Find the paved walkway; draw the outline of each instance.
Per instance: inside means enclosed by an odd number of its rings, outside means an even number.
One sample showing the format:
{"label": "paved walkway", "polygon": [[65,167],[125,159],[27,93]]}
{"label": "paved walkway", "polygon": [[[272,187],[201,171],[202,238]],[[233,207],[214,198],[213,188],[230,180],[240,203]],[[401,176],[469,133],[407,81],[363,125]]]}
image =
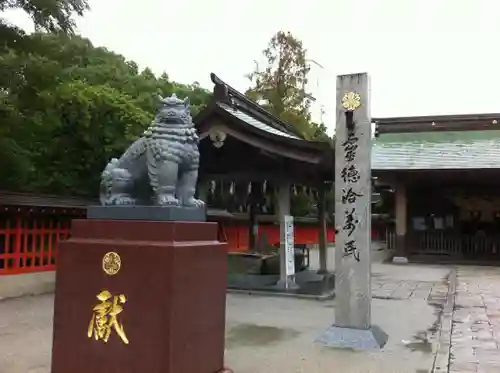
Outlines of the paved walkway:
{"label": "paved walkway", "polygon": [[[372,321],[389,334],[389,341],[382,351],[370,352],[357,352],[327,348],[314,343],[314,339],[334,321],[335,301],[316,301],[277,297],[263,297],[231,294],[227,299],[226,328],[226,363],[237,373],[306,373],[344,372],[355,373],[427,373],[431,371],[434,360],[437,327],[440,318],[438,301],[445,286],[445,279],[450,269],[445,267],[414,265],[402,266],[378,264],[373,265],[374,294],[381,292],[380,297],[372,300]],[[49,373],[52,331],[52,317],[53,295],[47,295],[0,301],[0,373]]]}
{"label": "paved walkway", "polygon": [[457,288],[453,318],[450,365],[449,373],[500,373],[500,267],[483,267],[463,266],[457,268]]}
{"label": "paved walkway", "polygon": [[[382,299],[397,299],[401,300],[408,299],[416,299],[425,300],[433,304],[443,304],[446,298],[448,290],[448,283],[441,278],[431,275],[431,273],[449,274],[447,267],[432,266],[392,265],[377,263],[372,263],[372,297]],[[421,268],[421,272],[416,268]]]}

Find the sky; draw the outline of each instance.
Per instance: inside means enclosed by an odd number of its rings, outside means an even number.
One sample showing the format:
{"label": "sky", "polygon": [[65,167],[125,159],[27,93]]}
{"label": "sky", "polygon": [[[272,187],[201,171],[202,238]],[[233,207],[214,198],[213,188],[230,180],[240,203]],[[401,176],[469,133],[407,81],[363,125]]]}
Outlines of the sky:
{"label": "sky", "polygon": [[[304,42],[308,58],[323,66],[312,65],[309,88],[316,101],[313,107],[313,119],[320,120],[321,115],[331,134],[335,123],[335,92],[336,76],[340,74],[367,72],[371,80],[371,117],[485,113],[500,112],[500,103],[496,91],[500,86],[500,0],[348,0],[261,0],[243,1],[213,0],[209,1],[121,0],[89,0],[92,10],[77,21],[78,31],[98,46],[104,46],[137,62],[140,67],[150,67],[156,73],[166,72],[174,80],[185,83],[196,81],[211,91],[210,73],[214,72],[224,81],[242,92],[250,85],[245,75],[253,70],[255,61],[263,62],[261,53],[274,33],[280,30],[289,31]],[[32,24],[20,11],[7,13],[8,20],[30,31]]]}

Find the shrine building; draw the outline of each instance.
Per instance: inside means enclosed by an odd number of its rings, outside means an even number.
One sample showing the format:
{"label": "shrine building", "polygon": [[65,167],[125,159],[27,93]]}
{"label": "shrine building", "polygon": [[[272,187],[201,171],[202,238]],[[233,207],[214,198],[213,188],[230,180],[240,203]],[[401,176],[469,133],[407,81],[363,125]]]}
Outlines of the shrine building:
{"label": "shrine building", "polygon": [[376,133],[372,156],[373,175],[378,177],[377,183],[391,188],[394,193],[394,226],[388,229],[387,240],[390,247],[396,249],[398,256],[439,260],[495,260],[500,258],[500,114],[478,114],[474,115],[455,115],[389,118],[374,118]]}

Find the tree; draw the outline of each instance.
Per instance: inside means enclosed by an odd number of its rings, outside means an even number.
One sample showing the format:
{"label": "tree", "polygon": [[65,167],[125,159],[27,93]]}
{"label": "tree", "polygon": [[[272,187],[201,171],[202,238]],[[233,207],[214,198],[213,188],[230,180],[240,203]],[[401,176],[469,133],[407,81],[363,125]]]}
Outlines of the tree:
{"label": "tree", "polygon": [[321,123],[311,122],[311,127],[310,139],[313,140],[327,142],[331,142],[333,145],[333,139],[327,135],[327,129],[326,125],[322,122]]}
{"label": "tree", "polygon": [[193,115],[207,102],[210,93],[197,84],[187,85],[171,81],[165,73],[158,79],[149,69],[139,70],[136,63],[106,49],[94,47],[90,41],[82,37],[60,33],[21,35],[18,43],[0,50],[0,156],[2,163],[0,170],[0,189],[60,194],[96,196],[98,192],[100,172],[110,158],[119,156],[135,137],[140,135],[150,122],[156,110],[157,94],[168,95],[176,93],[181,97],[190,97]]}
{"label": "tree", "polygon": [[73,18],[74,15],[83,16],[84,12],[88,10],[89,6],[87,0],[0,0],[0,12],[10,9],[23,9],[30,17],[36,26],[51,32],[60,30],[67,33],[72,33],[74,29],[75,25]]}
{"label": "tree", "polygon": [[248,89],[246,93],[249,98],[261,104],[269,111],[280,118],[292,124],[307,139],[314,139],[320,137],[317,133],[325,127],[317,124],[312,124],[310,112],[311,98],[306,89],[310,68],[306,56],[306,51],[301,41],[296,38],[289,32],[278,31],[271,39],[263,54],[267,62],[267,66],[264,70],[260,70],[258,64],[253,72],[247,76],[251,80],[252,87]]}

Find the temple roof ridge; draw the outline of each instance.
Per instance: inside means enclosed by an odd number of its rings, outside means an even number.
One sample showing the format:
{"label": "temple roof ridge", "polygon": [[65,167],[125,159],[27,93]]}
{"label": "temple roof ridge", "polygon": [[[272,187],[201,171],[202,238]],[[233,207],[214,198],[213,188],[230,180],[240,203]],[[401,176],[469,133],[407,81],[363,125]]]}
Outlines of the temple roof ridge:
{"label": "temple roof ridge", "polygon": [[265,109],[257,103],[248,98],[248,97],[226,83],[218,77],[215,73],[210,73],[211,79],[215,86],[214,89],[214,97],[218,102],[223,102],[240,110],[276,129],[298,138],[304,139],[303,135],[291,124],[279,118]]}

